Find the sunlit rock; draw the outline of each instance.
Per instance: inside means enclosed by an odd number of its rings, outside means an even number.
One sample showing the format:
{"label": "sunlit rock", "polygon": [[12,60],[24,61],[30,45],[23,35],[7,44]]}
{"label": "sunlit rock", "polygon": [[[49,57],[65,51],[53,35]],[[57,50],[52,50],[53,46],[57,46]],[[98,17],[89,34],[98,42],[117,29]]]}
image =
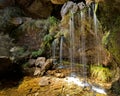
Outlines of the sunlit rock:
{"label": "sunlit rock", "polygon": [[38,57],[35,62],[35,66],[37,67],[41,67],[44,66],[46,59],[45,57]]}
{"label": "sunlit rock", "polygon": [[34,76],[39,76],[41,73],[41,69],[37,67],[36,68],[34,72]]}
{"label": "sunlit rock", "polygon": [[52,0],[50,1],[54,4],[63,4],[67,1],[69,0]]}
{"label": "sunlit rock", "polygon": [[50,69],[51,67],[52,69],[53,63],[53,59],[47,59],[45,63],[41,68],[41,75],[40,73],[41,76],[45,74],[44,73]]}
{"label": "sunlit rock", "polygon": [[39,84],[41,87],[48,86],[51,82],[51,78],[49,77],[42,77],[40,80]]}

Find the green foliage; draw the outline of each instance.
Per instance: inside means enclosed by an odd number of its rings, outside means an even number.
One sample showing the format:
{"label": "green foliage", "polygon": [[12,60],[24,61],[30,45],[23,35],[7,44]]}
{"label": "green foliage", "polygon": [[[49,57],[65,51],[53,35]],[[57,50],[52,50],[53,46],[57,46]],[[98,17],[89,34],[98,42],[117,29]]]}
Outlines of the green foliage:
{"label": "green foliage", "polygon": [[27,62],[23,64],[22,67],[25,68],[29,66],[29,63]]}
{"label": "green foliage", "polygon": [[44,50],[45,49],[40,49],[36,51],[33,51],[32,53],[32,57],[37,57],[43,54]]}
{"label": "green foliage", "polygon": [[51,17],[49,17],[48,20],[50,24],[50,26],[54,26],[58,24],[59,22],[59,20],[53,16]]}
{"label": "green foliage", "polygon": [[97,79],[98,80],[103,81],[101,82],[106,82],[110,81],[110,80],[112,77],[112,75],[109,69],[105,67],[101,66],[91,66],[91,70],[89,71],[91,71],[91,75],[92,77]]}
{"label": "green foliage", "polygon": [[47,34],[44,38],[44,44],[43,42],[44,47],[50,47],[51,43],[53,39],[53,37],[49,34]]}
{"label": "green foliage", "polygon": [[109,38],[108,38],[110,34],[110,31],[109,31],[103,36],[102,41],[102,43],[103,45],[107,45],[109,40]]}

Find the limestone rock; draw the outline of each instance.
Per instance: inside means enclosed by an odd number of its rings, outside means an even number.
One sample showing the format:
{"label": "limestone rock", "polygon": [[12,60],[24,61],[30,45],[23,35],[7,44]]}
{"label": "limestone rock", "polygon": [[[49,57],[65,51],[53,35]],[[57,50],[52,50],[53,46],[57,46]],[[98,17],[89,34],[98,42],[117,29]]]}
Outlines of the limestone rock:
{"label": "limestone rock", "polygon": [[41,71],[41,69],[36,67],[34,74],[34,76],[36,76],[40,75]]}
{"label": "limestone rock", "polygon": [[43,66],[42,65],[41,72],[41,76],[44,75],[45,72],[50,69],[53,65],[53,59],[47,59],[47,60]]}
{"label": "limestone rock", "polygon": [[44,57],[38,57],[36,61],[35,62],[35,66],[40,67],[44,66],[46,58]]}
{"label": "limestone rock", "polygon": [[42,77],[39,83],[40,87],[48,86],[50,83],[50,77]]}

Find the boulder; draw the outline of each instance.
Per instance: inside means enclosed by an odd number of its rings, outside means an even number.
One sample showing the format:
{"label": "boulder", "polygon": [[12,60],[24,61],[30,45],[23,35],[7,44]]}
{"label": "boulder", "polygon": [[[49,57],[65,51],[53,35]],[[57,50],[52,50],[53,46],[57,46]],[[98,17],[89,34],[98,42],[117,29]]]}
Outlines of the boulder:
{"label": "boulder", "polygon": [[41,69],[36,67],[35,71],[34,72],[34,76],[39,76],[41,72]]}
{"label": "boulder", "polygon": [[41,66],[41,68],[36,67],[34,74],[36,76],[40,76],[38,75],[43,76],[45,73],[46,72],[53,66],[53,59],[47,59],[45,63]]}
{"label": "boulder", "polygon": [[43,66],[41,67],[41,71],[40,75],[43,76],[45,72],[49,70],[53,65],[53,59],[47,59],[47,60]]}
{"label": "boulder", "polygon": [[42,77],[39,83],[40,87],[48,86],[49,85],[51,81],[50,82],[50,77]]}
{"label": "boulder", "polygon": [[46,58],[44,57],[38,57],[36,61],[35,60],[35,65],[36,67],[40,67],[44,66]]}

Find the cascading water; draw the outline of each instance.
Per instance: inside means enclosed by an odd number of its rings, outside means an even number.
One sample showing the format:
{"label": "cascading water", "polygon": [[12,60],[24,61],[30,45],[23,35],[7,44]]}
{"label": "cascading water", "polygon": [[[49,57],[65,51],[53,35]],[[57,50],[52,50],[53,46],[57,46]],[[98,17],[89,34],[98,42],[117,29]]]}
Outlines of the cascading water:
{"label": "cascading water", "polygon": [[75,44],[74,39],[74,29],[75,31],[74,26],[74,13],[72,9],[71,12],[71,16],[69,24],[70,24],[70,51],[69,49],[70,53],[70,57],[71,69],[71,75],[74,75],[73,71],[73,67],[75,62],[74,61],[74,52],[75,54],[74,50],[75,51],[74,47],[75,49],[74,42]]}
{"label": "cascading water", "polygon": [[96,40],[95,41],[96,45],[98,45],[96,51],[96,56],[97,54],[96,61],[97,65],[99,65],[101,60],[99,59],[101,58],[100,53],[100,42],[98,34],[98,23],[96,13],[96,6],[97,6],[94,2],[91,4],[93,12],[93,17],[94,27],[94,31]]}
{"label": "cascading water", "polygon": [[82,51],[80,52],[82,53],[81,62],[80,62],[83,66],[83,72],[84,82],[86,82],[87,78],[87,68],[86,70],[87,66],[86,55],[85,49],[86,50],[85,42],[86,42],[85,29],[85,27],[83,23],[85,19],[85,15],[83,11],[81,11],[80,15],[81,13],[81,34],[82,32],[81,39],[81,43],[80,41],[81,45],[82,49],[81,47]]}
{"label": "cascading water", "polygon": [[52,43],[52,52],[53,64],[56,64],[56,59],[55,61],[56,57],[56,41],[55,39]]}
{"label": "cascading water", "polygon": [[[105,90],[101,88],[99,88],[88,83],[87,80],[87,65],[88,61],[87,63],[86,49],[87,45],[86,47],[86,41],[87,37],[86,36],[86,31],[85,33],[86,29],[85,30],[86,26],[84,22],[85,20],[86,22],[86,17],[84,16],[86,16],[83,9],[85,4],[81,3],[83,2],[77,4],[72,2],[73,1],[68,1],[63,7],[61,13],[62,17],[69,12],[70,12],[69,27],[69,32],[70,38],[69,36],[69,41],[70,47],[69,45],[70,61],[71,73],[71,77],[69,77],[68,76],[67,81],[72,82],[73,82],[79,86],[84,87],[90,86],[91,90],[99,93],[106,94]],[[95,37],[93,38],[96,38],[95,42],[96,44],[94,45],[98,45],[99,48],[99,44],[100,40],[98,34],[99,36],[98,31],[98,23],[96,15],[96,12],[95,3],[92,3],[88,8],[88,12],[89,20],[93,15],[93,22],[94,26],[93,29]],[[76,54],[80,55],[79,60],[80,58],[79,63],[82,64],[83,68],[83,74],[84,82],[80,81],[80,79],[76,78],[77,76],[76,77],[76,72],[73,72],[77,70],[73,69],[76,67],[76,58],[78,58]],[[78,24],[80,28],[79,32],[80,32],[78,36],[80,38],[77,42],[79,43],[76,44],[76,39],[77,41],[76,37],[77,37],[76,31],[76,27],[75,23],[76,25],[75,19],[76,21],[76,16],[75,18],[76,13],[78,14],[78,20],[82,20],[80,22],[78,21],[80,24]],[[65,37],[61,36],[60,39],[60,67],[63,63],[63,38]],[[97,60],[96,60],[99,65],[100,61],[100,54],[99,52],[95,53],[97,54]],[[80,52],[80,53],[75,52],[78,46],[79,46]],[[55,51],[52,52],[54,52],[53,57],[55,57]],[[90,28],[92,28],[92,24],[90,24]],[[79,14],[76,12],[79,12],[77,11],[81,12]],[[90,19],[89,21],[90,23]],[[55,50],[55,47],[54,48]]]}
{"label": "cascading water", "polygon": [[60,64],[59,68],[63,68],[63,42],[64,36],[61,36],[60,39],[60,58],[59,56],[60,60]]}

